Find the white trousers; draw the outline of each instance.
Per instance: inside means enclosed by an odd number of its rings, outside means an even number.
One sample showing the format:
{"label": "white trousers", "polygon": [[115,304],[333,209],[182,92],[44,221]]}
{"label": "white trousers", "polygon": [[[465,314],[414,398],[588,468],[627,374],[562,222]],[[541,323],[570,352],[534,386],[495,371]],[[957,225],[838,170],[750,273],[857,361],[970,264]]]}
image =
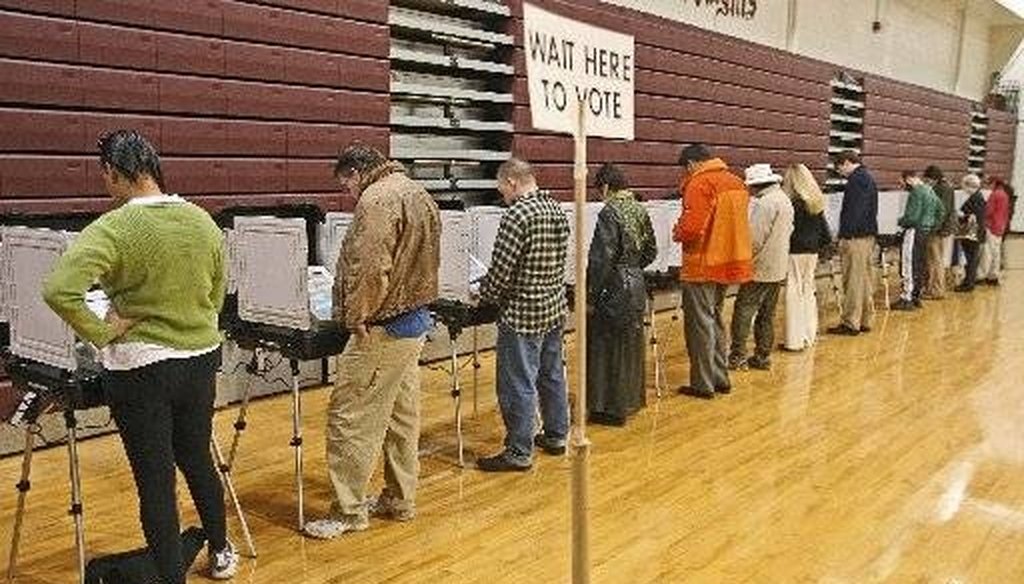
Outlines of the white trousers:
{"label": "white trousers", "polygon": [[994,235],[990,230],[987,234],[985,243],[981,246],[979,266],[977,276],[977,280],[999,280],[1001,272],[1002,237]]}
{"label": "white trousers", "polygon": [[818,254],[790,254],[788,266],[789,266],[785,293],[785,348],[791,350],[800,350],[812,346],[816,340],[818,325],[818,314],[816,298],[816,269],[818,262]]}
{"label": "white trousers", "polygon": [[906,229],[904,233],[901,252],[901,260],[900,273],[902,281],[902,291],[900,297],[907,301],[911,301],[913,297],[914,287],[914,276],[913,272],[914,254],[914,246],[916,234],[916,229]]}

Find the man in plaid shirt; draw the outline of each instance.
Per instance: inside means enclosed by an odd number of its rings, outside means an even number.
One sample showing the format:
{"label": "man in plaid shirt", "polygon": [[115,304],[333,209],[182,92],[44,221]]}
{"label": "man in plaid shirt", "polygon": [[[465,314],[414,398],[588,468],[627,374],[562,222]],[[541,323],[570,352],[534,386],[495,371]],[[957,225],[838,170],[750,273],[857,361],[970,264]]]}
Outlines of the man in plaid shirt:
{"label": "man in plaid shirt", "polygon": [[[495,243],[490,270],[481,283],[481,303],[497,305],[500,309],[497,344],[497,394],[506,430],[505,449],[495,456],[479,459],[477,467],[486,472],[525,471],[531,467],[534,444],[553,455],[564,454],[568,429],[567,393],[562,363],[562,332],[566,310],[565,285],[565,266],[569,229],[567,217],[558,203],[539,191],[530,164],[513,157],[498,169],[498,189],[509,209],[502,218]],[[534,422],[539,398],[544,430],[535,435]]]}

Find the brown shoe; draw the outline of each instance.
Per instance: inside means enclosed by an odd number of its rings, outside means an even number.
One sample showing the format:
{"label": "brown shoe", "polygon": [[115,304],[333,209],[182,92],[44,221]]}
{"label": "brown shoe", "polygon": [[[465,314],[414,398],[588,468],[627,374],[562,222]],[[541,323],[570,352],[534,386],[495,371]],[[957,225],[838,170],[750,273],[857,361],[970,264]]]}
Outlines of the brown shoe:
{"label": "brown shoe", "polygon": [[834,335],[851,336],[855,336],[859,335],[861,331],[850,327],[845,324],[841,324],[836,326],[828,328],[826,331],[829,334]]}

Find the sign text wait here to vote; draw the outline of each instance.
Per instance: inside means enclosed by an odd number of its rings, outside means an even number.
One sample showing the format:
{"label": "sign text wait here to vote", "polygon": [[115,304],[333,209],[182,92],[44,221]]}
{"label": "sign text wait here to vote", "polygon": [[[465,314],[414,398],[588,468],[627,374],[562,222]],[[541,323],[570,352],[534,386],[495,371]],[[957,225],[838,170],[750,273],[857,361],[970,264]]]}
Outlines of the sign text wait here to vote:
{"label": "sign text wait here to vote", "polygon": [[633,139],[633,101],[635,62],[633,37],[574,21],[524,4],[524,35],[531,110],[534,128],[572,133],[578,102],[583,104],[586,111],[587,135]]}

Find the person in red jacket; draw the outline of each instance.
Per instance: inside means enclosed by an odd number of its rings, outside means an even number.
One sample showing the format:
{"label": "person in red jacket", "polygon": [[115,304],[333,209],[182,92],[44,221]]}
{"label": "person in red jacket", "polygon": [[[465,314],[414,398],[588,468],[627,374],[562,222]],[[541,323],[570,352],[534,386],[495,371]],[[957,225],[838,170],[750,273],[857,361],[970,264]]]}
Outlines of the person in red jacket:
{"label": "person in red jacket", "polygon": [[992,177],[989,182],[991,192],[986,205],[986,222],[987,236],[981,250],[981,255],[977,282],[998,287],[1001,269],[1001,254],[1003,237],[1008,229],[1010,218],[1010,197],[1007,191],[1008,187],[1000,177]]}
{"label": "person in red jacket", "polygon": [[725,162],[713,156],[704,144],[693,144],[682,149],[679,162],[685,169],[680,189],[683,201],[683,211],[674,228],[674,240],[682,245],[683,267],[681,274],[685,340],[690,364],[690,383],[680,389],[680,393],[710,400],[717,393],[729,393],[732,387],[728,377],[725,332],[721,314],[727,285],[751,282],[753,275],[751,235],[748,220],[749,195],[743,180],[729,171]]}

